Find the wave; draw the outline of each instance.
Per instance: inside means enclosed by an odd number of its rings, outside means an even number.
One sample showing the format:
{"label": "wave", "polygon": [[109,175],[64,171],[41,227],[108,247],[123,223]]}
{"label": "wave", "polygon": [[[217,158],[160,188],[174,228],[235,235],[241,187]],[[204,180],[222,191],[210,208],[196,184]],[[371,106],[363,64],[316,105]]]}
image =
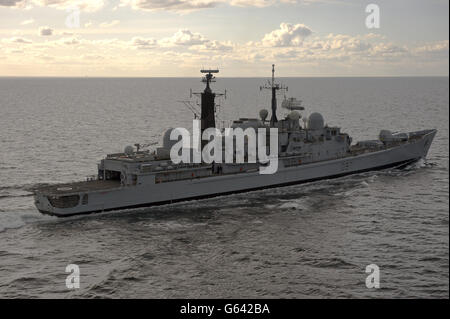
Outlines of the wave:
{"label": "wave", "polygon": [[333,257],[328,259],[322,258],[306,260],[302,263],[315,267],[320,268],[344,269],[349,269],[358,268],[358,265],[356,265],[341,258],[335,257]]}
{"label": "wave", "polygon": [[10,212],[0,211],[0,232],[3,232],[9,229],[15,229],[20,228],[28,224],[33,223],[47,221],[56,219],[56,217],[49,216],[43,215],[37,212],[38,211],[26,210]]}
{"label": "wave", "polygon": [[0,194],[0,200],[4,198],[11,198],[26,197],[30,197],[34,195],[32,194],[16,195],[9,194],[3,195],[5,194]]}
{"label": "wave", "polygon": [[[306,202],[305,199],[318,195],[324,196],[351,197],[364,194],[373,182],[381,176],[400,176],[410,174],[420,169],[434,167],[435,163],[421,160],[402,168],[395,168],[383,171],[375,171],[346,176],[336,179],[326,180],[285,187],[254,191],[243,194],[220,196],[214,199],[207,199],[188,201],[148,208],[120,210],[97,214],[93,217],[108,215],[115,216],[127,214],[152,212],[157,215],[170,211],[172,216],[184,215],[197,212],[200,208],[203,212],[219,208],[224,209],[239,209],[251,206],[260,206],[269,209],[273,208],[291,210],[304,211],[309,209],[311,203]],[[13,228],[19,228],[29,223],[48,219],[38,213],[31,205],[26,211],[22,209],[18,211],[13,208],[0,207],[0,232]],[[54,184],[54,182],[42,182],[40,183],[30,183],[0,186],[0,201],[8,199],[32,197],[35,188]],[[91,215],[73,217],[76,218],[84,218]]]}

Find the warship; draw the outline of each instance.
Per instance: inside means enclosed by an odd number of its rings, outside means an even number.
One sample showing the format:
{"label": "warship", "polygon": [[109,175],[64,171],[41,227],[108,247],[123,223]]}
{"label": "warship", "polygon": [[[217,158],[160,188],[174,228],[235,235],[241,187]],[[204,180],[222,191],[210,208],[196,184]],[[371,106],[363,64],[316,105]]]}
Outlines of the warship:
{"label": "warship", "polygon": [[[325,125],[323,115],[315,112],[304,118],[300,113],[304,108],[300,100],[285,97],[280,106],[288,111],[286,117],[277,119],[277,93],[283,90],[287,93],[287,87],[275,82],[274,65],[272,65],[272,78],[260,89],[269,89],[271,93],[271,118],[267,119],[269,112],[264,109],[259,112],[259,118],[241,118],[232,122],[231,128],[277,129],[278,138],[277,169],[274,174],[260,174],[259,169],[266,164],[259,162],[206,162],[194,163],[182,162],[176,163],[171,160],[170,150],[176,142],[170,138],[172,129],[167,130],[163,137],[162,145],[153,150],[148,148],[149,145],[126,146],[124,152],[106,155],[98,164],[98,174],[84,181],[42,186],[34,190],[35,205],[41,213],[62,217],[80,214],[150,206],[258,190],[267,188],[278,187],[340,177],[375,170],[405,166],[426,157],[437,130],[431,129],[400,133],[382,129],[377,139],[352,142],[352,138],[339,127]],[[223,94],[213,92],[210,86],[219,70],[201,70],[206,87],[203,92],[196,93],[201,99],[200,108],[197,115],[200,120],[202,133],[209,128],[216,128],[216,98]],[[205,141],[201,140],[201,148],[205,147]]]}

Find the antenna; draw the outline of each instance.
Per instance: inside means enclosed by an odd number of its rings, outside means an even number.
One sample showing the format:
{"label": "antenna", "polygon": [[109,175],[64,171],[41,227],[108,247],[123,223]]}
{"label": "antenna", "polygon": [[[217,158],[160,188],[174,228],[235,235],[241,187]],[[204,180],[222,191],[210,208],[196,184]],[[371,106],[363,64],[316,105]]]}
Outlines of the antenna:
{"label": "antenna", "polygon": [[199,71],[202,73],[219,73],[219,70],[217,69],[203,69]]}
{"label": "antenna", "polygon": [[204,69],[200,70],[201,73],[206,74],[202,79],[202,83],[206,83],[206,86],[205,93],[207,89],[210,93],[211,92],[210,88],[210,84],[211,82],[215,82],[215,77],[213,74],[219,73],[219,70],[217,69]]}
{"label": "antenna", "polygon": [[[212,93],[211,89],[210,88],[210,83],[216,82],[216,77],[212,74],[216,74],[219,73],[219,69],[202,69],[199,71],[203,74],[207,74],[202,78],[201,82],[206,83],[206,87],[204,92],[203,93],[207,92]],[[197,96],[201,96],[202,92],[193,92],[191,88],[190,91],[190,97],[192,98],[193,95]],[[227,92],[226,89],[224,93],[214,93],[216,97],[220,96],[224,96],[226,100],[226,97]]]}
{"label": "antenna", "polygon": [[194,106],[192,102],[188,100],[181,100],[177,102],[183,103],[193,114],[194,115],[194,119],[200,118],[201,114],[200,110],[195,106]]}
{"label": "antenna", "polygon": [[274,126],[278,121],[276,115],[277,104],[276,97],[276,93],[281,90],[288,91],[288,87],[284,86],[281,84],[275,83],[275,64],[272,64],[272,76],[271,81],[268,81],[268,84],[264,86],[260,86],[260,90],[267,89],[271,90],[272,92],[272,98],[271,102],[272,114],[270,122],[271,126]]}

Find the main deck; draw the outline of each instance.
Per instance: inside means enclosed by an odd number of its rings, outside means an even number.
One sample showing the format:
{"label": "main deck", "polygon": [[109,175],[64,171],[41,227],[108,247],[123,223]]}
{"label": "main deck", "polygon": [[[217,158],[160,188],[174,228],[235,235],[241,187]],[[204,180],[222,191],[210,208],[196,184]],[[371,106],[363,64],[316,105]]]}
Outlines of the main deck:
{"label": "main deck", "polygon": [[[161,183],[191,179],[200,179],[217,176],[230,175],[238,175],[255,171],[259,168],[257,164],[229,164],[221,165],[222,169],[219,171],[211,165],[199,164],[181,164],[174,167],[170,165],[159,170],[153,170],[153,165],[147,164],[143,157],[150,163],[155,163],[155,161],[151,161],[142,154],[142,158],[130,158],[121,153],[120,156],[115,154],[109,156],[110,159],[122,161],[125,160],[130,163],[145,163],[139,165],[141,174],[154,174],[155,178],[153,183],[157,184]],[[39,193],[46,196],[59,196],[88,193],[99,191],[106,191],[121,187],[123,184],[120,179],[95,179],[91,180],[42,186],[34,190],[35,193]],[[401,141],[385,145],[382,143],[373,146],[359,145],[353,145],[349,150],[342,158],[353,158],[365,154],[395,148],[401,145],[418,142],[426,135],[431,133],[435,130],[425,130],[409,133],[409,138],[405,141]],[[280,156],[282,168],[288,168],[294,166],[305,166],[303,165],[330,161],[329,160],[319,161],[302,161],[303,157],[295,154],[288,156]],[[152,165],[152,170],[148,169],[147,165]]]}
{"label": "main deck", "polygon": [[105,190],[108,190],[120,187],[120,180],[92,180],[90,181],[84,181],[67,183],[51,185],[42,186],[35,190],[35,192],[38,191],[38,192],[49,196],[54,195],[68,195],[70,194]]}

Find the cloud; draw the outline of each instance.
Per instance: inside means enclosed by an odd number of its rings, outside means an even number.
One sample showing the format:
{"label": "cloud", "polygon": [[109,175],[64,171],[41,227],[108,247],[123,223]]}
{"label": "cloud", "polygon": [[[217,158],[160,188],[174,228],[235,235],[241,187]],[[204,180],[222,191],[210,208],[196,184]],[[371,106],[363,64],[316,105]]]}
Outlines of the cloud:
{"label": "cloud", "polygon": [[104,22],[99,24],[100,27],[102,28],[106,28],[113,27],[121,23],[120,22],[119,20],[114,20],[110,22]]}
{"label": "cloud", "polygon": [[278,1],[272,0],[230,0],[229,3],[229,4],[233,6],[244,7],[258,7],[260,8],[269,6],[273,5]]}
{"label": "cloud", "polygon": [[312,30],[304,24],[298,24],[294,25],[289,23],[280,23],[280,29],[275,30],[265,35],[263,39],[262,38],[262,43],[267,46],[278,47],[300,46],[305,38],[312,34]]}
{"label": "cloud", "polygon": [[50,60],[54,60],[55,58],[51,56],[44,54],[36,54],[35,56],[36,58],[48,61]]}
{"label": "cloud", "polygon": [[206,9],[216,7],[221,4],[227,4],[231,6],[242,7],[254,7],[261,8],[283,3],[287,3],[292,4],[300,2],[305,3],[309,3],[318,0],[305,0],[301,1],[297,0],[121,0],[120,6],[129,6],[136,10],[159,11],[166,10],[164,11],[183,12],[189,12],[201,9]]}
{"label": "cloud", "polygon": [[29,20],[25,20],[21,22],[21,25],[28,25],[33,23],[36,21],[33,19],[27,19]]}
{"label": "cloud", "polygon": [[222,2],[221,0],[121,0],[121,6],[130,6],[134,9],[138,10],[157,11],[163,10],[172,11],[191,11],[200,9],[211,8]]}
{"label": "cloud", "polygon": [[370,51],[370,53],[374,56],[381,58],[382,57],[389,57],[402,56],[406,54],[409,54],[409,50],[405,47],[403,47],[396,45],[392,43],[380,43],[376,45]]}
{"label": "cloud", "polygon": [[97,11],[105,6],[105,0],[31,0],[34,4],[45,7],[52,7],[58,9],[64,10],[72,8],[77,8],[82,11],[91,12]]}
{"label": "cloud", "polygon": [[173,36],[169,38],[165,38],[160,41],[160,44],[164,46],[172,46],[177,45],[188,46],[202,44],[208,42],[208,40],[202,35],[198,33],[194,33],[187,29],[179,29]]}
{"label": "cloud", "polygon": [[352,64],[363,65],[369,65],[372,63],[398,63],[410,59],[412,50],[405,46],[401,46],[387,41],[384,36],[367,35],[367,34],[352,36],[344,34],[330,34],[326,36],[313,36],[311,29],[301,24],[292,25],[286,23],[282,23],[279,29],[273,31],[265,35],[260,42],[248,42],[246,48],[238,47],[234,51],[239,51],[240,57],[252,62],[256,61],[254,57],[258,56],[259,59],[269,62],[274,61],[281,63],[292,63],[292,65],[298,65],[328,63],[333,67],[352,68]]}
{"label": "cloud", "polygon": [[138,49],[149,49],[153,48],[157,45],[157,41],[156,40],[152,38],[148,38],[134,37],[131,41],[132,46],[133,46]]}
{"label": "cloud", "polygon": [[100,60],[104,59],[104,57],[100,55],[90,54],[86,54],[88,55],[82,55],[81,58],[87,60]]}
{"label": "cloud", "polygon": [[26,7],[27,0],[0,0],[0,7],[4,7],[17,8],[22,8]]}
{"label": "cloud", "polygon": [[202,51],[229,51],[233,50],[234,46],[234,44],[230,42],[232,41],[222,42],[215,40],[209,41],[209,40],[199,46],[195,46],[194,49]]}
{"label": "cloud", "polygon": [[97,11],[102,8],[103,8],[105,4],[105,0],[0,0],[0,6],[8,7],[13,8],[26,8],[32,6],[32,5],[44,7],[49,7],[64,10],[71,8],[77,8],[82,11],[91,12]]}
{"label": "cloud", "polygon": [[[254,42],[245,43],[210,39],[192,29],[181,29],[167,37],[157,38],[142,36],[137,33],[127,39],[108,38],[86,39],[80,37],[84,34],[75,32],[76,36],[55,31],[61,38],[55,36],[50,39],[39,39],[34,42],[23,37],[21,33],[14,38],[1,39],[2,52],[23,52],[19,55],[10,54],[4,64],[10,63],[12,72],[16,72],[11,61],[17,64],[24,63],[31,68],[45,72],[50,65],[54,65],[54,72],[60,74],[61,64],[68,70],[78,70],[84,73],[87,65],[94,72],[109,72],[116,75],[148,75],[147,71],[158,69],[158,75],[179,75],[180,70],[189,74],[200,65],[218,65],[227,70],[245,69],[244,75],[261,76],[260,66],[276,63],[287,76],[298,74],[330,75],[363,74],[409,74],[410,70],[435,74],[445,73],[444,67],[448,65],[448,40],[427,42],[416,45],[406,45],[390,42],[386,37],[368,33],[359,35],[337,34],[321,34],[313,33],[310,28],[302,24],[283,23],[276,30],[270,31]],[[56,58],[44,64],[40,64],[48,56]],[[176,70],[169,66],[175,64],[180,68]]]}
{"label": "cloud", "polygon": [[433,55],[440,55],[447,56],[448,58],[449,50],[449,41],[447,40],[442,40],[444,41],[439,41],[434,43],[430,43],[423,46],[417,47],[414,51],[414,53],[418,54]]}
{"label": "cloud", "polygon": [[339,35],[329,34],[326,38],[326,40],[322,42],[317,42],[316,44],[322,46],[320,47],[326,50],[333,50],[354,51],[364,51],[372,48],[372,44],[365,40],[358,37],[354,37],[347,35],[337,34]]}
{"label": "cloud", "polygon": [[53,35],[53,29],[49,28],[51,27],[43,26],[45,27],[40,27],[39,30],[39,35],[42,36],[49,36]]}
{"label": "cloud", "polygon": [[132,38],[131,43],[132,47],[139,49],[150,49],[152,48],[167,49],[171,48],[178,51],[187,52],[184,50],[188,49],[202,54],[202,52],[211,51],[221,51],[221,52],[234,50],[234,45],[231,41],[223,42],[215,40],[210,40],[201,34],[196,32],[193,32],[188,29],[180,29],[170,37],[163,38],[159,40],[152,38],[136,37]]}
{"label": "cloud", "polygon": [[80,40],[78,38],[74,37],[66,37],[58,40],[57,42],[58,46],[59,44],[70,45],[76,45],[80,44]]}
{"label": "cloud", "polygon": [[4,39],[1,41],[8,43],[28,44],[32,44],[33,42],[30,40],[25,38],[17,37],[13,37],[8,39]]}

